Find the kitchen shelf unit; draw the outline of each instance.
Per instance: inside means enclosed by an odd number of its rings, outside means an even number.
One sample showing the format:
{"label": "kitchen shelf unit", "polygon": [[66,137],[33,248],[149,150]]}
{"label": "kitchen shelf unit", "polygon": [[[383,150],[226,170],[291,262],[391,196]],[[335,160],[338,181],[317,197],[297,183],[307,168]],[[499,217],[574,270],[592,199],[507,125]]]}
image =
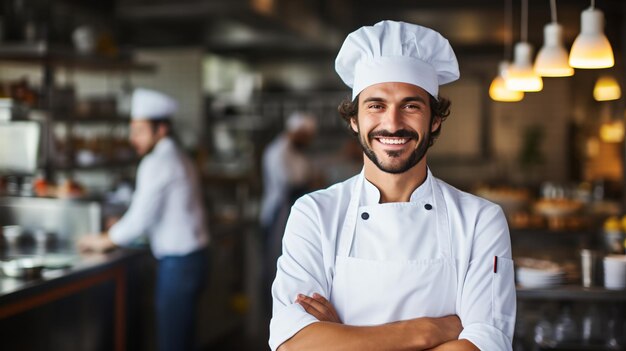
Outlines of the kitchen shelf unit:
{"label": "kitchen shelf unit", "polygon": [[[154,64],[138,62],[129,57],[110,57],[80,54],[68,48],[50,46],[43,42],[34,43],[6,43],[0,46],[0,65],[4,63],[16,63],[37,66],[43,70],[41,86],[41,99],[35,108],[43,110],[46,117],[41,120],[42,126],[42,149],[40,165],[48,178],[56,171],[71,172],[75,170],[88,171],[101,171],[112,168],[127,168],[136,166],[138,159],[125,150],[124,157],[116,158],[110,155],[114,152],[107,152],[108,157],[92,162],[81,163],[76,161],[76,149],[73,144],[72,133],[75,128],[101,128],[109,125],[111,132],[109,140],[105,142],[104,149],[120,142],[114,139],[113,130],[122,128],[130,122],[130,118],[126,116],[119,116],[114,113],[106,113],[96,112],[76,113],[73,99],[67,102],[58,100],[57,96],[53,93],[55,88],[55,74],[58,69],[65,69],[69,71],[79,70],[89,72],[112,72],[118,74],[127,74],[131,72],[153,73],[157,70]],[[60,161],[55,159],[51,149],[55,142],[55,128],[61,128],[63,124],[66,129],[66,137],[61,142],[66,146],[61,152],[65,157]]]}
{"label": "kitchen shelf unit", "polygon": [[[518,307],[515,340],[516,350],[533,351],[546,351],[579,350],[583,351],[626,350],[626,336],[620,329],[617,333],[619,348],[596,343],[583,341],[583,322],[593,307],[603,316],[602,323],[608,323],[608,319],[615,319],[619,326],[624,326],[624,317],[626,317],[626,290],[611,290],[600,286],[587,288],[583,287],[579,276],[571,275],[566,284],[542,288],[532,288],[521,286],[516,287]],[[603,246],[601,230],[597,226],[595,221],[590,221],[591,227],[575,230],[561,230],[557,231],[544,228],[527,229],[511,228],[511,239],[514,259],[525,257],[544,259],[579,269],[580,261],[579,251],[583,248],[601,250]],[[567,307],[576,326],[580,341],[565,341],[553,344],[537,344],[534,340],[535,328],[541,320],[548,321],[555,330],[560,318]],[[609,327],[602,325],[605,331]]]}
{"label": "kitchen shelf unit", "polygon": [[[64,127],[68,136],[64,138],[66,144],[64,150],[60,150],[60,154],[64,154],[65,158],[61,163],[57,158],[52,161],[52,166],[55,170],[62,171],[70,171],[74,170],[89,171],[102,171],[108,169],[122,169],[136,166],[139,160],[132,151],[126,141],[115,140],[112,138],[113,132],[116,128],[126,130],[131,118],[126,116],[96,115],[88,117],[54,117],[50,118],[53,128],[60,125]],[[77,160],[76,156],[79,151],[75,146],[75,141],[72,136],[74,128],[86,128],[91,129],[95,128],[106,129],[111,138],[105,141],[100,143],[100,151],[105,155],[98,155],[101,157],[107,155],[104,159],[100,159],[86,164],[82,164]],[[116,149],[123,148],[122,155],[115,155]]]}

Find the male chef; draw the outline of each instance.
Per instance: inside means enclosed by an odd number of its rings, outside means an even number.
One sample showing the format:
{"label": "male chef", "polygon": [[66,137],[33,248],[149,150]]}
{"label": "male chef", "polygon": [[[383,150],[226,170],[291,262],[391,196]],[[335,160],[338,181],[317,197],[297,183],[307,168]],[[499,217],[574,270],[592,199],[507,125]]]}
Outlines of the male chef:
{"label": "male chef", "polygon": [[365,164],[361,173],[346,181],[302,197],[292,206],[283,241],[283,253],[278,262],[277,275],[272,288],[273,306],[269,344],[273,350],[470,350],[511,351],[516,309],[516,301],[509,233],[504,214],[497,205],[456,189],[433,176],[427,165],[427,151],[441,131],[442,122],[449,114],[449,101],[438,95],[439,86],[456,80],[460,76],[454,52],[446,39],[431,29],[403,22],[383,21],[374,25],[360,28],[347,37],[336,59],[336,72],[352,90],[352,99],[340,105],[340,112],[362,146]]}
{"label": "male chef", "polygon": [[136,189],[129,208],[122,218],[103,235],[90,235],[81,237],[78,246],[85,251],[106,251],[118,246],[128,245],[144,234],[149,236],[152,251],[158,262],[155,298],[156,302],[157,336],[158,351],[193,350],[196,314],[198,298],[207,278],[208,260],[206,248],[209,240],[205,220],[201,189],[196,168],[172,138],[171,119],[177,111],[177,104],[172,98],[160,92],[146,89],[137,89],[133,92],[131,111],[130,140],[138,155],[142,157],[137,173]]}

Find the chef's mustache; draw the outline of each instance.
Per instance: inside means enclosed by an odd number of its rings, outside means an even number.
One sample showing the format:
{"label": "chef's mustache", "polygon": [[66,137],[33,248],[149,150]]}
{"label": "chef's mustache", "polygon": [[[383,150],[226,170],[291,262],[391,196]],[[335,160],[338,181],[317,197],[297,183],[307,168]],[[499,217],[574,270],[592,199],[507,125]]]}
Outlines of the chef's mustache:
{"label": "chef's mustache", "polygon": [[418,140],[419,140],[419,135],[415,132],[404,129],[403,129],[393,132],[393,133],[387,130],[379,130],[371,132],[368,135],[369,138],[380,137],[387,137],[408,138],[412,138]]}

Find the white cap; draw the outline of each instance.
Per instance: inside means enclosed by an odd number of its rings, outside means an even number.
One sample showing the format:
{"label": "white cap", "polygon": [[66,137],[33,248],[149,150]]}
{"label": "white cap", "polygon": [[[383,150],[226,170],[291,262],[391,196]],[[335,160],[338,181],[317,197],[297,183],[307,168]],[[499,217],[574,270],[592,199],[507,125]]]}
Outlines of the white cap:
{"label": "white cap", "polygon": [[296,111],[290,114],[286,122],[286,129],[291,132],[300,131],[306,131],[315,132],[317,124],[315,118],[312,114],[304,112]]}
{"label": "white cap", "polygon": [[157,91],[141,88],[136,88],[133,93],[131,107],[131,119],[157,119],[168,118],[175,114],[178,106],[175,100],[169,96]]}
{"label": "white cap", "polygon": [[345,84],[352,88],[352,100],[364,89],[375,84],[389,82],[400,82],[412,84],[422,88],[437,99],[439,86],[459,79],[459,71],[457,59],[447,39],[434,30],[421,26],[404,22],[388,21],[382,21],[372,26],[364,26],[348,35],[339,52],[335,64],[335,69]]}

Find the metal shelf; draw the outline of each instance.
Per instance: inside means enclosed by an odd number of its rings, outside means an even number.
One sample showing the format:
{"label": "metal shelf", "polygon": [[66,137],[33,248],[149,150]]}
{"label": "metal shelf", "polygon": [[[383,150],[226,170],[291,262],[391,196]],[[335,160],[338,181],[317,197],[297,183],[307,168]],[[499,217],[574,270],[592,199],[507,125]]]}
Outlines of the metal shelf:
{"label": "metal shelf", "polygon": [[608,351],[623,350],[623,347],[613,347],[606,345],[598,345],[590,344],[576,343],[570,342],[572,343],[566,343],[558,344],[553,346],[539,345],[537,346],[537,350],[542,351],[595,351]]}
{"label": "metal shelf", "polygon": [[582,228],[574,230],[570,229],[553,230],[548,228],[511,228],[510,232],[512,236],[526,236],[524,235],[533,236],[549,236],[547,235],[570,237],[583,236],[596,235],[595,231],[591,228]]}
{"label": "metal shelf", "polygon": [[626,290],[611,290],[600,287],[585,288],[585,287],[574,285],[565,285],[547,288],[531,288],[517,287],[517,299],[534,300],[564,300],[587,301],[595,301],[599,300],[608,301],[626,301]]}
{"label": "metal shelf", "polygon": [[69,171],[73,170],[77,171],[84,170],[98,170],[116,168],[125,168],[130,167],[137,166],[139,161],[138,159],[131,159],[133,160],[119,161],[112,161],[106,162],[96,163],[92,165],[64,165],[55,165],[53,166],[55,170],[64,171]]}
{"label": "metal shelf", "polygon": [[96,116],[94,117],[81,117],[59,118],[53,118],[51,121],[55,123],[80,124],[97,124],[102,123],[113,124],[128,124],[131,119],[126,116]]}
{"label": "metal shelf", "polygon": [[52,48],[43,42],[38,42],[34,43],[4,43],[0,47],[0,61],[32,64],[47,65],[58,67],[63,67],[80,69],[84,70],[109,71],[113,70],[122,71],[135,71],[154,72],[156,69],[155,65],[147,63],[139,63],[129,58],[119,57],[109,57],[94,55],[81,55],[70,49],[64,48]]}

